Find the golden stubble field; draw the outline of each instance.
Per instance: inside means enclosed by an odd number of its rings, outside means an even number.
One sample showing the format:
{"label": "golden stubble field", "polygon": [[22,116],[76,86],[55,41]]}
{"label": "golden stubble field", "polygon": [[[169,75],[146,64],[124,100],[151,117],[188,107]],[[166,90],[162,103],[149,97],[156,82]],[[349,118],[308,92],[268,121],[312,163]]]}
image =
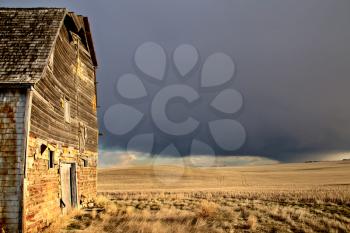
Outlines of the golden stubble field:
{"label": "golden stubble field", "polygon": [[149,166],[122,168],[99,169],[98,184],[99,198],[94,200],[95,206],[88,211],[80,211],[73,213],[72,217],[63,227],[65,231],[74,232],[179,232],[313,232],[350,232],[350,162],[346,161],[338,162],[326,162],[291,164],[266,165],[245,167],[200,168],[172,166]]}

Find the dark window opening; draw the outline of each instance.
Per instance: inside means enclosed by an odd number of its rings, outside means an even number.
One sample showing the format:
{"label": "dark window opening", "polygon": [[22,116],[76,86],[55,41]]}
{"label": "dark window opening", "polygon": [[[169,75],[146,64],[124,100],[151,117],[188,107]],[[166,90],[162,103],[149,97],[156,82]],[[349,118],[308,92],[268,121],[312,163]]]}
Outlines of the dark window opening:
{"label": "dark window opening", "polygon": [[83,167],[88,167],[89,165],[88,160],[84,159],[83,160]]}
{"label": "dark window opening", "polygon": [[48,164],[49,168],[54,168],[54,152],[50,150],[49,151],[49,159]]}
{"label": "dark window opening", "polygon": [[68,32],[68,39],[70,42],[74,41],[73,34],[73,33],[79,37],[82,44],[87,51],[88,49],[88,43],[85,30],[82,28],[79,30],[72,16],[67,15],[64,21],[64,23]]}
{"label": "dark window opening", "polygon": [[45,144],[42,144],[40,147],[40,152],[42,155],[45,151],[47,147]]}

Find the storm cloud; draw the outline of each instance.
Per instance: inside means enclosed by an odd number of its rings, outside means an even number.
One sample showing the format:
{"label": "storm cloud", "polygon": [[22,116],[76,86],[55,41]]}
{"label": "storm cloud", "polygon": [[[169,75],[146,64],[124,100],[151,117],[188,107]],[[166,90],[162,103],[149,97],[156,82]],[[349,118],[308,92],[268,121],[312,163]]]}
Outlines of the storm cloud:
{"label": "storm cloud", "polygon": [[[303,1],[285,0],[176,0],[148,0],[92,1],[88,0],[70,1],[0,1],[2,6],[17,6],[24,7],[45,6],[66,7],[75,12],[89,16],[99,63],[98,76],[98,93],[100,128],[103,135],[100,139],[100,150],[105,151],[123,151],[135,135],[153,132],[157,135],[155,139],[155,153],[161,153],[171,142],[178,147],[181,154],[188,154],[191,140],[195,137],[212,147],[215,153],[221,156],[230,155],[253,155],[262,156],[281,161],[300,161],[310,159],[317,159],[328,153],[346,154],[350,148],[350,110],[348,102],[350,98],[350,27],[350,2],[346,0],[307,0]],[[233,88],[243,95],[243,108],[229,119],[235,119],[244,126],[246,134],[245,144],[236,151],[228,151],[218,147],[206,127],[192,134],[181,137],[169,137],[159,130],[149,117],[145,117],[139,127],[130,133],[118,136],[108,130],[104,122],[105,113],[112,106],[119,103],[128,104],[148,114],[153,97],[161,88],[178,82],[187,84],[195,88],[199,81],[203,64],[209,55],[223,52],[233,59],[236,68],[234,79],[223,88]],[[165,81],[160,84],[153,81],[139,70],[134,59],[136,49],[148,40],[157,43],[164,49],[168,63],[166,68]],[[212,99],[223,87],[199,92],[201,99],[198,107],[186,104],[181,101],[174,101],[170,118],[175,121],[183,121],[189,116],[196,116],[203,122],[226,117],[208,109],[202,104]],[[198,50],[199,62],[185,81],[179,81],[177,71],[171,60],[175,48],[183,44],[191,44]],[[145,101],[126,101],[117,93],[116,84],[118,79],[128,73],[132,73],[140,77],[148,94]],[[148,153],[146,142],[135,145],[131,150]],[[126,122],[129,118],[121,119],[116,115],[116,121]],[[125,156],[125,160],[134,160],[134,157]]]}

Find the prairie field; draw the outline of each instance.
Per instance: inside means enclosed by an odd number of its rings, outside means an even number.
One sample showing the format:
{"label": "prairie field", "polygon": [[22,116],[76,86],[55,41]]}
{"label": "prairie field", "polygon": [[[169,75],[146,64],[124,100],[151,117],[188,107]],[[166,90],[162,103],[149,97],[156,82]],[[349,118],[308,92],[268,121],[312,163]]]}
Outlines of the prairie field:
{"label": "prairie field", "polygon": [[[171,232],[175,233],[190,232],[350,232],[350,161],[340,161],[338,162],[323,162],[267,165],[244,167],[229,167],[201,168],[170,166],[143,166],[136,167],[100,169],[98,176],[98,185],[99,197],[93,201],[95,207],[77,211],[72,214],[64,226],[59,225],[63,232],[145,232]],[[46,232],[57,232],[57,227],[53,227]]]}

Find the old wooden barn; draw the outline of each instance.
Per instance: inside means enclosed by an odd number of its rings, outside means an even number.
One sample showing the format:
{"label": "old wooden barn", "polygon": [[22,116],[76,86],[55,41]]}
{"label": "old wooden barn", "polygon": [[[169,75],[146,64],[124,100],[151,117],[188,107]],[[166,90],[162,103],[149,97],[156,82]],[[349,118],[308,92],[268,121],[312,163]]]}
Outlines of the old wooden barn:
{"label": "old wooden barn", "polygon": [[96,196],[96,170],[98,143],[98,127],[96,109],[96,77],[95,72],[97,65],[88,18],[70,12],[65,9],[51,8],[0,8],[0,190],[0,232],[37,232],[49,224],[57,217],[80,205],[86,199]]}

